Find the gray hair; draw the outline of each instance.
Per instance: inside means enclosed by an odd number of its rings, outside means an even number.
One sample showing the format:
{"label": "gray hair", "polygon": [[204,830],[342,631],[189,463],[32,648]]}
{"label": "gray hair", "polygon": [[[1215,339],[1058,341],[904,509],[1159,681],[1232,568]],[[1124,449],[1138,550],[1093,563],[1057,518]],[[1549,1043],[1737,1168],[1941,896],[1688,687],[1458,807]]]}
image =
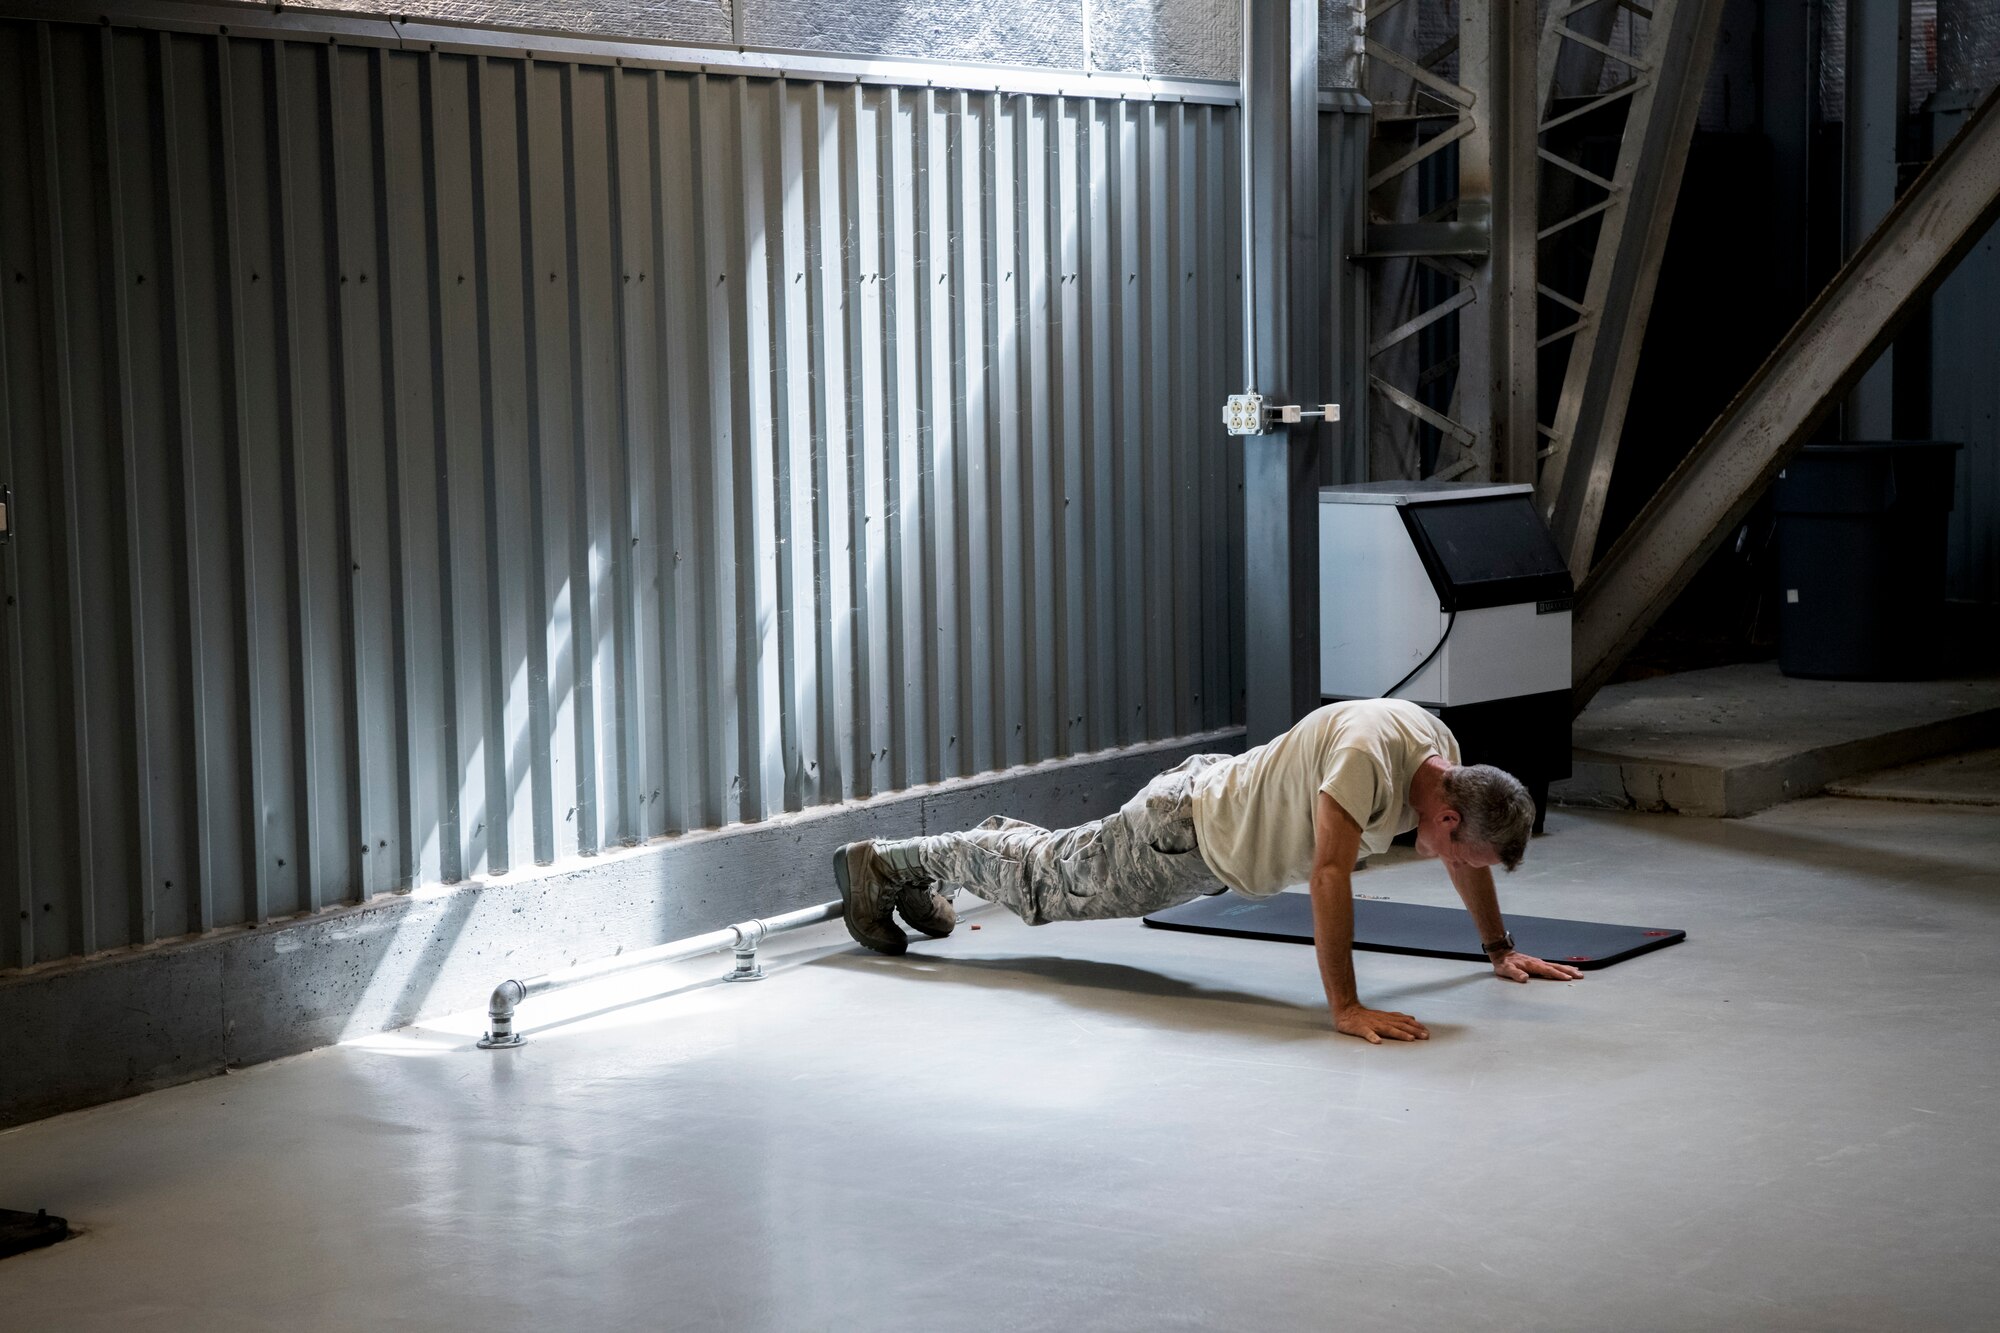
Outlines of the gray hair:
{"label": "gray hair", "polygon": [[1515,869],[1524,856],[1535,818],[1535,803],[1524,785],[1509,773],[1495,767],[1483,764],[1451,768],[1441,779],[1445,799],[1462,817],[1452,840],[1487,845],[1496,852],[1507,871]]}

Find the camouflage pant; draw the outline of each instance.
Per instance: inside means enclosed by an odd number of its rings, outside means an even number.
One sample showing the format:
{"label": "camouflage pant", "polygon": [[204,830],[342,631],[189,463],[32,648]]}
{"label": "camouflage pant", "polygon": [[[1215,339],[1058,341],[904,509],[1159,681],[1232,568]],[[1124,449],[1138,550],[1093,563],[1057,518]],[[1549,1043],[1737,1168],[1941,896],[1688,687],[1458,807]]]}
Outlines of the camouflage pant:
{"label": "camouflage pant", "polygon": [[1200,770],[1229,756],[1199,755],[1156,777],[1112,816],[1072,828],[1053,831],[996,815],[975,830],[876,843],[876,852],[891,868],[961,888],[1012,910],[1031,926],[1053,921],[1141,916],[1223,889],[1197,851],[1193,810],[1193,778]]}

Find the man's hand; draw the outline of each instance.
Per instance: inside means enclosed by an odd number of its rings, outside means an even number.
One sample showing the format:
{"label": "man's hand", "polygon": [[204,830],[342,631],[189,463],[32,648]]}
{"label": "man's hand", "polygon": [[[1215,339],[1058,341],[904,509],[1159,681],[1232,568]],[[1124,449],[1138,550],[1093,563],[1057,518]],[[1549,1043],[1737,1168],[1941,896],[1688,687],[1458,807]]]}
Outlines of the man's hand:
{"label": "man's hand", "polygon": [[1492,961],[1496,975],[1508,980],[1525,983],[1534,978],[1557,980],[1580,980],[1584,976],[1580,970],[1566,964],[1548,962],[1515,950]]}
{"label": "man's hand", "polygon": [[1388,1011],[1376,1011],[1354,1004],[1339,1011],[1335,1018],[1336,1032],[1362,1038],[1372,1044],[1380,1044],[1384,1037],[1402,1041],[1427,1040],[1430,1035],[1426,1027],[1410,1015]]}

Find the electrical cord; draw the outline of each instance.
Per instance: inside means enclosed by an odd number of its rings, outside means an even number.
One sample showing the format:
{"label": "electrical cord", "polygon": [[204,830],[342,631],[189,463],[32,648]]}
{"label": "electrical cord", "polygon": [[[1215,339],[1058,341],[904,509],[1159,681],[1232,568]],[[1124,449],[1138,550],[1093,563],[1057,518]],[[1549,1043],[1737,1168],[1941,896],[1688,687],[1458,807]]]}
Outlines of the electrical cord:
{"label": "electrical cord", "polygon": [[1429,665],[1442,650],[1455,625],[1457,611],[1454,607],[1449,613],[1446,627],[1440,638],[1427,655],[1413,669],[1394,685],[1377,697],[1386,699],[1394,696]]}

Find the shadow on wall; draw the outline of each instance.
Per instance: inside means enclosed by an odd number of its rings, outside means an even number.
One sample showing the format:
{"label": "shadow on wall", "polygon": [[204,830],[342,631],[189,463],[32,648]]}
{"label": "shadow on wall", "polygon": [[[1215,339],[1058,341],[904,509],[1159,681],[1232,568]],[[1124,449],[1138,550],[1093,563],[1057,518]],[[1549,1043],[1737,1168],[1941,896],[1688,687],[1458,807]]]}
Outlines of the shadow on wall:
{"label": "shadow on wall", "polygon": [[[859,87],[124,27],[0,23],[0,177],[27,185],[0,196],[0,477],[16,494],[0,666],[0,969],[298,916],[415,887],[497,876],[658,838],[1049,758],[1226,727],[1239,715],[1237,462],[1205,426],[1237,356],[1234,113],[1219,107]],[[413,1014],[443,951],[478,948],[476,922],[416,905],[376,958],[366,1008]],[[307,985],[271,1001],[341,1024]],[[746,899],[755,886],[721,878],[697,891]]]}

